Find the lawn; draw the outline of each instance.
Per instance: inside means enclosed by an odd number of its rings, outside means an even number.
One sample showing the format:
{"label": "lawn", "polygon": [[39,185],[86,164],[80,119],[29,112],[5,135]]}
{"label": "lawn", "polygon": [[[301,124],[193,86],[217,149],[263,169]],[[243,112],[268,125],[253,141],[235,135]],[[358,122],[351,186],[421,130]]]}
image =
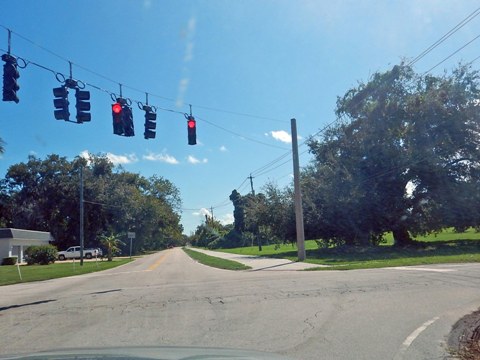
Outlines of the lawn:
{"label": "lawn", "polygon": [[[340,270],[414,265],[449,263],[480,262],[480,234],[472,230],[462,233],[447,230],[439,234],[422,237],[417,237],[418,246],[403,248],[392,247],[393,239],[390,233],[386,235],[387,242],[381,246],[364,248],[356,247],[347,247],[319,249],[315,241],[311,240],[305,242],[307,262],[324,265],[331,265],[327,268],[321,268],[321,270]],[[266,245],[260,253],[257,246],[241,248],[218,250],[224,252],[282,258],[297,260],[297,249],[295,245],[282,245],[277,249],[272,245]]]}
{"label": "lawn", "polygon": [[222,269],[231,270],[246,270],[251,269],[250,267],[242,264],[235,261],[224,259],[219,258],[207,255],[191,249],[183,248],[184,251],[193,259],[205,265]]}
{"label": "lawn", "polygon": [[0,266],[0,286],[24,282],[38,281],[64,277],[78,275],[100,271],[116,267],[127,263],[131,261],[131,259],[115,259],[112,261],[84,262],[84,266],[80,266],[78,261],[74,263],[68,262],[69,263],[58,262],[47,265],[25,265],[19,266],[23,280],[20,280],[17,265]]}

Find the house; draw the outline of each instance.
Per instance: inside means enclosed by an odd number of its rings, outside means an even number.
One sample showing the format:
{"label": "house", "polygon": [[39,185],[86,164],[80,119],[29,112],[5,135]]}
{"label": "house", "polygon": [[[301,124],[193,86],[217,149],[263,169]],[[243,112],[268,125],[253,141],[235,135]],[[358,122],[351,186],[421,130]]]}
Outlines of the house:
{"label": "house", "polygon": [[3,258],[8,257],[17,256],[20,262],[23,261],[24,255],[24,250],[28,247],[34,245],[48,245],[50,241],[54,240],[49,232],[35,231],[10,228],[0,228],[0,263]]}

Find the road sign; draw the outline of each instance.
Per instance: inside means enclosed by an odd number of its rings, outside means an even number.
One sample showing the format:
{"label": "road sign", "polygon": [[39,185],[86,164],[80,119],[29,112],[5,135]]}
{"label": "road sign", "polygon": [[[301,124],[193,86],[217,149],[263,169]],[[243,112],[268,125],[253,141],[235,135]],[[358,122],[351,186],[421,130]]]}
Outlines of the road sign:
{"label": "road sign", "polygon": [[127,235],[129,239],[135,239],[135,232],[128,232]]}

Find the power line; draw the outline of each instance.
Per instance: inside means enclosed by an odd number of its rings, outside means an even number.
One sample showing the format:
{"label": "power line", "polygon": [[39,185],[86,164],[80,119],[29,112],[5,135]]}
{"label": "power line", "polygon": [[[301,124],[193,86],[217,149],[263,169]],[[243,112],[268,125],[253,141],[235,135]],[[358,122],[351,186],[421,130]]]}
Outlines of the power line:
{"label": "power line", "polygon": [[459,48],[451,54],[438,63],[434,66],[432,67],[423,74],[424,75],[428,73],[446,61],[470,44],[479,38],[480,38],[480,35],[477,35],[477,36]]}
{"label": "power line", "polygon": [[409,63],[408,62],[408,66],[411,66],[417,62],[424,57],[434,49],[437,47],[451,36],[460,29],[473,19],[480,14],[480,8],[478,8],[474,11],[459,23],[453,28],[450,30],[438,40],[420,54],[416,57]]}

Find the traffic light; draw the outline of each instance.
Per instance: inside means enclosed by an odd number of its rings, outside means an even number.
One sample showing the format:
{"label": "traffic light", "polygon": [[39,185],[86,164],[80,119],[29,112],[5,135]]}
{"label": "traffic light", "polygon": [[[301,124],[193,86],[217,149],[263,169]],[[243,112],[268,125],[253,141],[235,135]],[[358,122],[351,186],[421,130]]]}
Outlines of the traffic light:
{"label": "traffic light", "polygon": [[5,63],[3,69],[3,101],[13,101],[18,104],[19,99],[16,93],[19,89],[19,84],[18,86],[17,80],[20,76],[17,67],[17,62],[16,58],[8,54],[3,54],[2,59]]}
{"label": "traffic light", "polygon": [[133,118],[132,108],[127,105],[123,105],[123,116],[124,132],[124,136],[129,137],[131,137],[135,135],[134,133],[134,129]]}
{"label": "traffic light", "polygon": [[123,135],[124,132],[123,127],[123,110],[122,105],[119,100],[121,99],[117,99],[117,103],[116,101],[112,106],[113,129],[114,134],[119,135]]}
{"label": "traffic light", "polygon": [[57,120],[62,120],[69,121],[69,117],[70,115],[68,107],[69,106],[68,95],[68,90],[66,86],[61,86],[61,87],[53,89],[53,93],[55,97],[54,102],[54,106],[56,110],[54,111],[54,115]]}
{"label": "traffic light", "polygon": [[187,120],[188,136],[188,144],[191,145],[196,145],[196,122],[193,116],[188,116]]}
{"label": "traffic light", "polygon": [[114,134],[129,137],[134,136],[134,129],[132,107],[128,106],[125,99],[121,98],[117,98],[117,100],[112,106],[113,130]]}
{"label": "traffic light", "polygon": [[91,114],[87,111],[90,111],[91,105],[90,107],[90,102],[87,101],[90,100],[90,92],[88,91],[81,90],[77,88],[76,91],[75,95],[76,99],[76,104],[77,116],[76,114],[77,123],[80,123],[87,122],[91,121]]}
{"label": "traffic light", "polygon": [[154,139],[156,135],[155,131],[156,127],[156,121],[157,115],[153,110],[151,106],[145,105],[144,104],[143,109],[145,112],[145,127],[144,138],[147,139]]}

